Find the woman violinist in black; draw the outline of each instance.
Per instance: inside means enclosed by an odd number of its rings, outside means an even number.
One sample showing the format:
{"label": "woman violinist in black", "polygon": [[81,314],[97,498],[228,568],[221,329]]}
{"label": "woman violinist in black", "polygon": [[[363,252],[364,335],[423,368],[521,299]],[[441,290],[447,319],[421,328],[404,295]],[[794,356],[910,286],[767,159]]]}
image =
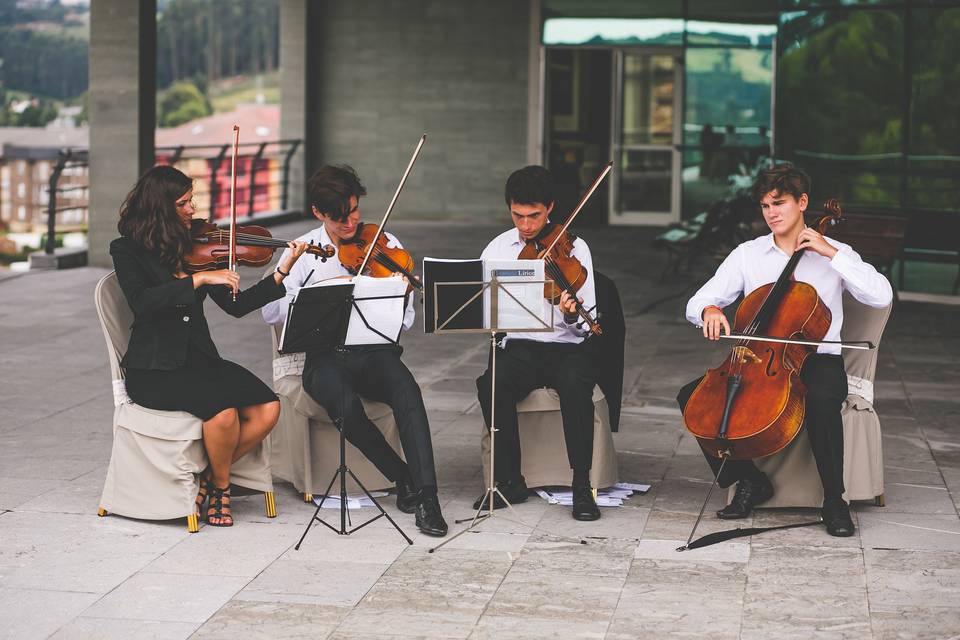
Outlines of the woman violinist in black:
{"label": "woman violinist in black", "polygon": [[276,394],[257,377],[239,365],[221,358],[212,340],[203,310],[203,301],[208,294],[226,313],[238,318],[286,294],[282,281],[307,244],[293,241],[276,271],[245,291],[231,292],[239,287],[239,275],[227,269],[186,274],[182,258],[190,251],[192,217],[194,212],[192,180],[177,169],[167,166],[152,167],[139,179],[121,207],[118,228],[121,235],[109,246],[118,280],[135,318],[128,347],[120,365],[124,366],[127,395],[137,404],[151,409],[187,411],[203,420],[203,439],[210,465],[202,475],[196,504],[199,513],[209,493],[208,523],[214,526],[231,526],[233,522],[230,507],[230,465],[260,443],[278,421],[280,406]]}

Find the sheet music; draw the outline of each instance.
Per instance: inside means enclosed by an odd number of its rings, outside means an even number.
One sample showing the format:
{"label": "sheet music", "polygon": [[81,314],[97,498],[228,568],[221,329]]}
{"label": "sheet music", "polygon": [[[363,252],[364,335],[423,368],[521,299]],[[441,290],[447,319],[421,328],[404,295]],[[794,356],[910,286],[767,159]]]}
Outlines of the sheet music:
{"label": "sheet music", "polygon": [[[401,276],[378,278],[363,276],[357,276],[350,279],[339,277],[323,280],[303,287],[300,291],[316,287],[347,286],[352,282],[354,286],[353,296],[356,300],[354,308],[352,308],[344,344],[348,346],[378,344],[390,344],[391,342],[367,326],[395,339],[399,336],[402,326],[405,308],[405,294],[408,286]],[[387,299],[364,300],[363,298],[384,297]]]}
{"label": "sheet music", "polygon": [[[527,329],[535,327],[538,317],[548,328],[551,323],[549,306],[545,302],[543,294],[544,266],[543,260],[487,259],[484,262],[484,280],[489,281],[495,274],[501,285],[497,301],[497,328],[506,331],[512,329]],[[489,328],[491,297],[489,288],[484,292],[485,326]]]}

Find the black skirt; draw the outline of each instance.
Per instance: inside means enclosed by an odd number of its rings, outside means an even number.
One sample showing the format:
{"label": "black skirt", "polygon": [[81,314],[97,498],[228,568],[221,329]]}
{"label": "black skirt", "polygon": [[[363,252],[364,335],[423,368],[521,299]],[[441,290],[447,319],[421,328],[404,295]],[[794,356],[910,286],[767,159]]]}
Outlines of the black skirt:
{"label": "black skirt", "polygon": [[127,369],[125,379],[126,393],[136,404],[150,409],[170,411],[186,411],[206,422],[225,409],[256,405],[278,400],[276,394],[259,378],[238,364],[208,355],[196,348],[191,341],[188,348],[186,364],[181,368],[170,370]]}

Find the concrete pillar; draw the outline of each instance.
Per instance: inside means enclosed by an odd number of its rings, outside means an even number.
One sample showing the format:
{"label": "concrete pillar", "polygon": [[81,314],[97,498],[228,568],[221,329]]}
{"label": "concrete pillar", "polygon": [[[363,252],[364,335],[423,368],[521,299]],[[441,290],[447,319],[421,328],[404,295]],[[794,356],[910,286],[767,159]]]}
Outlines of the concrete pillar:
{"label": "concrete pillar", "polygon": [[288,209],[306,209],[305,186],[306,179],[318,165],[319,150],[317,145],[319,124],[318,120],[319,96],[318,57],[321,51],[317,38],[309,37],[309,27],[317,18],[318,3],[310,0],[280,0],[280,64],[281,110],[280,136],[284,139],[298,139],[302,141],[291,163]]}
{"label": "concrete pillar", "polygon": [[529,0],[529,45],[527,63],[528,67],[527,122],[527,164],[546,164],[543,154],[543,132],[544,53],[541,30],[542,20],[541,14],[542,10],[541,0]]}
{"label": "concrete pillar", "polygon": [[156,0],[95,0],[91,3],[89,104],[90,144],[89,262],[93,265],[112,266],[107,246],[116,235],[119,206],[140,175],[154,164],[154,147],[156,79]]}

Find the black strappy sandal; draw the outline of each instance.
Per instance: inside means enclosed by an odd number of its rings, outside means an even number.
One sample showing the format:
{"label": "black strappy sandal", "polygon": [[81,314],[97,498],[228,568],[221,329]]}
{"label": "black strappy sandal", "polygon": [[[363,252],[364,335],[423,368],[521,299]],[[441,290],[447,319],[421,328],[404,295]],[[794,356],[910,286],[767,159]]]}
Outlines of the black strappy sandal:
{"label": "black strappy sandal", "polygon": [[195,500],[195,511],[198,515],[203,513],[203,509],[207,499],[209,492],[213,485],[211,476],[209,474],[210,470],[209,467],[201,473],[199,479],[199,487],[197,496]]}
{"label": "black strappy sandal", "polygon": [[[234,522],[230,508],[230,486],[223,489],[215,487],[211,483],[209,497],[209,505],[207,511],[207,522],[210,526],[227,527],[232,526]],[[217,519],[216,523],[210,519]]]}

